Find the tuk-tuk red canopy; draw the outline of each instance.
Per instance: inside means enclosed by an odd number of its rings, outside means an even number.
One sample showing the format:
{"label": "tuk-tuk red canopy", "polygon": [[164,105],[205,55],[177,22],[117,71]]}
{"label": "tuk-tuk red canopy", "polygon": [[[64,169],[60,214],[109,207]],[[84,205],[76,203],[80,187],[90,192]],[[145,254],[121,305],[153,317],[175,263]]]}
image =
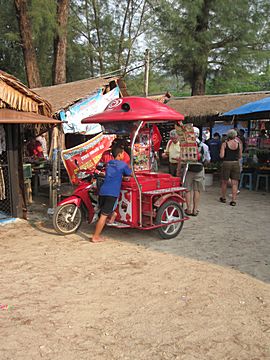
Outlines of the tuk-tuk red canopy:
{"label": "tuk-tuk red canopy", "polygon": [[139,97],[125,97],[123,98],[115,99],[108,105],[104,112],[88,117],[82,120],[82,123],[102,123],[118,121],[120,122],[131,121],[151,121],[155,122],[172,121],[180,121],[184,120],[184,116],[166,105],[157,101],[145,98]]}

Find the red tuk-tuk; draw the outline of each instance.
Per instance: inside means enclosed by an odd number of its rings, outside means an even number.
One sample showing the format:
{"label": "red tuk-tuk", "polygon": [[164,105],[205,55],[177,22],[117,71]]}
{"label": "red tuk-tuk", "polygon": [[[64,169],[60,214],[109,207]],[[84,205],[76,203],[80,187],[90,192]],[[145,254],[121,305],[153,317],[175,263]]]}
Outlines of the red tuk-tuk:
{"label": "red tuk-tuk", "polygon": [[163,173],[156,173],[151,171],[152,163],[154,159],[155,128],[156,124],[167,122],[172,122],[176,123],[181,121],[185,118],[180,114],[166,105],[156,101],[145,98],[133,97],[127,97],[114,100],[109,104],[104,112],[84,119],[81,123],[98,123],[102,125],[105,134],[114,134],[121,138],[129,138],[132,176],[128,181],[123,181],[117,209],[117,215],[116,222],[112,225],[119,228],[134,228],[142,230],[149,230],[156,229],[161,238],[169,239],[178,235],[183,227],[183,222],[189,218],[184,215],[183,209],[185,188],[181,186],[179,177],[174,177],[169,174]]}

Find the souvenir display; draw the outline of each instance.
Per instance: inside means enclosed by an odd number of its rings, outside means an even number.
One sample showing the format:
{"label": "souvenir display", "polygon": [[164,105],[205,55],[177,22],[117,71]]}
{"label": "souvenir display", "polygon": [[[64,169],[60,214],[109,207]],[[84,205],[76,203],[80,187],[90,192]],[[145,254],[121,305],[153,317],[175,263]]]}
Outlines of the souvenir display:
{"label": "souvenir display", "polygon": [[198,160],[198,152],[196,142],[196,137],[195,137],[193,128],[192,124],[185,124],[185,125],[181,123],[180,126],[176,125],[175,128],[179,137],[180,147],[180,155],[182,163],[189,162],[197,162]]}
{"label": "souvenir display", "polygon": [[137,135],[136,142],[135,141],[133,154],[134,158],[134,169],[137,171],[150,170],[150,151],[151,145],[150,134],[150,130],[148,129],[144,129]]}

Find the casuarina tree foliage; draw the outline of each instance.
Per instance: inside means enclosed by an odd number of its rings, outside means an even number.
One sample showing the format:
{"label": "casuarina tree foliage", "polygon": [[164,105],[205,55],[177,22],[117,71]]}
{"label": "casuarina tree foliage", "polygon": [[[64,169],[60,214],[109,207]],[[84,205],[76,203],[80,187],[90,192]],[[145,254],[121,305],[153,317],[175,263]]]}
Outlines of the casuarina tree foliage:
{"label": "casuarina tree foliage", "polygon": [[[156,92],[167,90],[178,95],[182,90],[185,94],[200,95],[208,93],[261,90],[269,88],[269,71],[270,4],[268,0],[113,0],[0,0],[1,15],[0,20],[0,68],[20,78],[32,87],[49,85],[107,74],[124,75],[127,80],[132,77],[132,81],[138,83],[134,89],[139,89],[142,78],[145,48],[150,49],[150,89]],[[128,89],[132,93],[132,85]]]}
{"label": "casuarina tree foliage", "polygon": [[[164,54],[163,63],[166,68],[176,75],[182,75],[185,81],[191,85],[192,95],[204,95],[207,80],[225,73],[228,68],[237,70],[242,66],[251,72],[262,66],[269,57],[269,49],[270,25],[269,21],[270,9],[270,1],[252,0],[192,0],[156,0],[152,4],[159,25],[156,29]],[[238,76],[235,72],[232,76]]]}

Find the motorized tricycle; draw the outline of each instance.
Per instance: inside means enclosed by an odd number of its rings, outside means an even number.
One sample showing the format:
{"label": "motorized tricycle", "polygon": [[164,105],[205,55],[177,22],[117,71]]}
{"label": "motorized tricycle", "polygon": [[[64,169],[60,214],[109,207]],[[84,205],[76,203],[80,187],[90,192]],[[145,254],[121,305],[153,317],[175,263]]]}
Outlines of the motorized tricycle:
{"label": "motorized tricycle", "polygon": [[[133,228],[143,230],[156,230],[161,238],[168,239],[176,237],[182,229],[184,221],[189,218],[184,215],[183,206],[185,199],[185,188],[181,186],[179,177],[174,177],[169,174],[152,172],[151,169],[153,160],[155,136],[153,129],[156,124],[166,122],[179,122],[183,120],[183,116],[166,105],[150,99],[133,97],[115,99],[108,105],[104,112],[84,119],[81,123],[98,123],[102,125],[104,134],[113,134],[120,138],[129,140],[130,164],[132,171],[132,177],[123,180],[118,205],[116,210],[117,214],[116,221],[111,225],[117,228]],[[79,227],[82,221],[82,213],[85,212],[89,223],[95,222],[98,218],[98,194],[95,176],[92,174],[90,179],[81,180],[73,195],[61,201],[54,212],[53,223],[56,230],[62,234],[69,234],[75,232]]]}

